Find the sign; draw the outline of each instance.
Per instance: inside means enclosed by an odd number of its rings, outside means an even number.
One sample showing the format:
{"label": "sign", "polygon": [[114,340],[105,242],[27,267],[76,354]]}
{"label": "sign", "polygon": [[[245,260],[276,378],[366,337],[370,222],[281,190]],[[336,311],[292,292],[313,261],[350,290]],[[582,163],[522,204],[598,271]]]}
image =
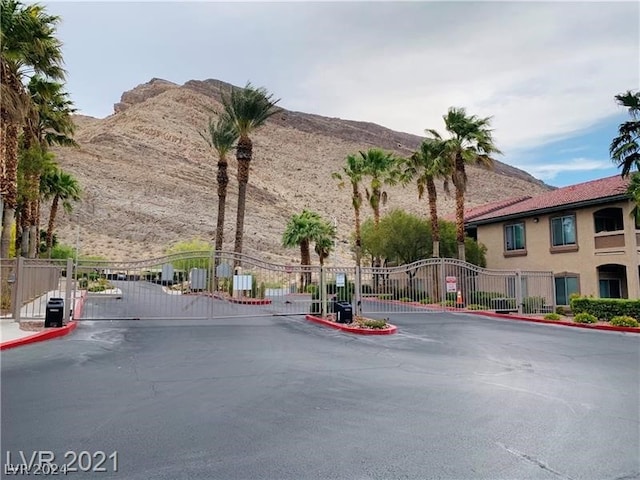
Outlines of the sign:
{"label": "sign", "polygon": [[285,267],[285,271],[287,274],[291,274],[293,270],[293,267],[290,265],[286,265]]}
{"label": "sign", "polygon": [[345,273],[336,273],[336,287],[345,287],[346,285],[346,277]]}
{"label": "sign", "polygon": [[233,275],[233,289],[236,291],[241,290],[239,291],[252,290],[252,275]]}
{"label": "sign", "polygon": [[230,278],[232,275],[232,270],[230,265],[226,263],[220,263],[216,268],[216,276],[219,278]]}
{"label": "sign", "polygon": [[446,279],[446,292],[456,292],[457,290],[457,278],[454,276],[447,276]]}

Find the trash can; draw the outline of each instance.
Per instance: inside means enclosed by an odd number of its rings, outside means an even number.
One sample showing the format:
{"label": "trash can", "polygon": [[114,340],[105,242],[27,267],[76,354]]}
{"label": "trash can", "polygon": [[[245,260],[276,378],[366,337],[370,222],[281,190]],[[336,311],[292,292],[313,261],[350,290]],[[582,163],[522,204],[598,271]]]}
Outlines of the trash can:
{"label": "trash can", "polygon": [[46,312],[44,326],[45,328],[54,327],[59,328],[63,326],[64,300],[61,298],[51,298],[48,302],[46,308]]}
{"label": "trash can", "polygon": [[352,306],[350,302],[343,301],[339,301],[335,303],[336,322],[339,323],[346,323],[344,324],[352,323],[353,317]]}

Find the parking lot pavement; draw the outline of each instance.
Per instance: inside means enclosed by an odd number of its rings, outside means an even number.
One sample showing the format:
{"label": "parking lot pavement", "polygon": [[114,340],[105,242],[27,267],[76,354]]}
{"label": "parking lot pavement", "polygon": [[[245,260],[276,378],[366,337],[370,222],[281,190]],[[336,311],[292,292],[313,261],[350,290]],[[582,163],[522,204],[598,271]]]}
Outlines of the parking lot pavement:
{"label": "parking lot pavement", "polygon": [[[109,464],[103,476],[136,479],[357,479],[612,479],[639,477],[639,382],[640,342],[637,335],[588,331],[454,314],[419,313],[393,316],[392,322],[400,327],[399,334],[380,337],[358,337],[306,322],[302,317],[231,318],[205,321],[84,321],[70,337],[1,353],[3,450],[12,451],[54,450],[59,457],[66,451],[117,452],[118,473]],[[94,478],[89,472],[77,478]]]}

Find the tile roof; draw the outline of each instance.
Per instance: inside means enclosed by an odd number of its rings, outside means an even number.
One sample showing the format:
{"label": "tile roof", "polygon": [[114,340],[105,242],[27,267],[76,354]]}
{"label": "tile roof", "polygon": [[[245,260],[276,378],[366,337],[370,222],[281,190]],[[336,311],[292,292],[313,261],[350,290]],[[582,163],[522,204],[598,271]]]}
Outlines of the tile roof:
{"label": "tile roof", "polygon": [[[465,208],[465,222],[468,222],[478,217],[514,204],[530,198],[530,196],[520,196],[518,197],[513,197],[492,202],[470,208]],[[456,222],[456,215],[454,211],[442,217],[446,220]]]}
{"label": "tile roof", "polygon": [[624,195],[630,180],[619,175],[590,181],[553,190],[533,197],[527,198],[499,209],[495,209],[470,219],[475,222],[501,218],[507,216],[525,214],[531,212],[567,206]]}

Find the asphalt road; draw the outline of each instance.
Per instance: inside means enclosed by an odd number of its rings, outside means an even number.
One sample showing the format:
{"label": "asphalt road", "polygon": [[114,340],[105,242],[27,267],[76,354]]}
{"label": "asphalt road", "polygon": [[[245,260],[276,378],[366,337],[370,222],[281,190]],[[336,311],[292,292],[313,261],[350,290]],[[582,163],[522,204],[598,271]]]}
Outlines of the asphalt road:
{"label": "asphalt road", "polygon": [[617,480],[639,478],[640,426],[640,336],[631,334],[600,332],[444,313],[426,313],[393,316],[402,333],[387,337],[357,337],[306,322],[302,317],[234,318],[205,321],[85,321],[69,337],[1,352],[2,447],[3,469],[9,451],[14,462],[20,451],[53,450],[60,462],[65,451],[118,452],[118,473],[107,460],[105,473],[69,474],[71,478],[187,479],[569,479]]}

